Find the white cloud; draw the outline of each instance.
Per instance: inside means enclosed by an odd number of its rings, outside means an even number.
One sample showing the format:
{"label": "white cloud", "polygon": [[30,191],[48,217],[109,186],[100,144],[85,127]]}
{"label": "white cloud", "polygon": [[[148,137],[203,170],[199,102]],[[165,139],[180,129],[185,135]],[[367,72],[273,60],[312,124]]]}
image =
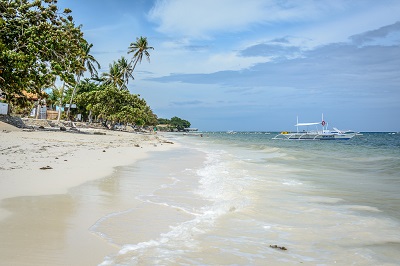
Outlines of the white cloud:
{"label": "white cloud", "polygon": [[389,1],[373,2],[373,5],[367,1],[354,1],[344,10],[337,13],[333,12],[327,13],[327,18],[309,25],[304,25],[297,33],[298,35],[307,36],[310,40],[308,44],[310,48],[320,45],[327,44],[334,42],[344,42],[348,40],[348,37],[359,33],[368,31],[371,29],[375,29],[394,23],[400,19],[399,13],[400,11],[400,2],[396,1],[388,0]]}
{"label": "white cloud", "polygon": [[228,52],[226,53],[220,53],[212,55],[208,59],[205,63],[204,67],[208,68],[209,72],[215,72],[225,70],[239,70],[247,68],[253,66],[254,64],[271,61],[266,57],[244,57],[238,56],[237,52]]}
{"label": "white cloud", "polygon": [[153,51],[151,51],[151,63],[143,62],[140,66],[140,70],[145,70],[155,73],[157,73],[156,76],[164,76],[173,73],[187,74],[192,73],[211,73],[226,70],[238,70],[247,68],[252,66],[255,64],[270,61],[267,57],[258,56],[250,57],[241,57],[239,51],[228,50],[230,49],[214,51],[212,44],[206,43],[199,43],[198,45],[194,45],[188,41],[183,39],[179,41],[168,41],[152,44],[157,48]]}
{"label": "white cloud", "polygon": [[247,1],[239,0],[178,0],[174,1],[158,0],[148,16],[150,20],[159,24],[158,30],[163,33],[174,36],[189,36],[193,38],[208,38],[213,34],[221,32],[239,32],[248,29],[253,26],[269,23],[278,22],[306,20],[313,20],[332,10],[343,9],[343,2],[331,1],[314,1],[316,0],[298,1],[248,0]]}
{"label": "white cloud", "polygon": [[228,30],[233,31],[241,30],[249,24],[261,21],[264,14],[262,11],[263,9],[262,1],[222,0],[217,1],[213,0],[204,0],[200,1],[190,0],[183,0],[169,1],[159,0],[149,15],[150,19],[159,23],[158,30],[166,34],[173,35],[189,36],[199,38],[207,38],[209,32],[215,32]]}

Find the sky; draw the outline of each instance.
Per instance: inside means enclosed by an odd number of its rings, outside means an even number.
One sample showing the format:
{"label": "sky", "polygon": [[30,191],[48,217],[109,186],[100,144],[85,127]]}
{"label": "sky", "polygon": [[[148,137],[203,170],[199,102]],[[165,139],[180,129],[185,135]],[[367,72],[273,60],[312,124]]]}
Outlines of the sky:
{"label": "sky", "polygon": [[133,73],[135,80],[130,80],[128,86],[130,92],[141,95],[160,119],[177,116],[190,122],[191,126],[203,131],[271,131],[294,130],[297,116],[300,122],[319,122],[324,117],[331,127],[361,131],[400,131],[400,1],[396,0],[245,0],[58,0],[60,8],[70,7],[76,24],[81,24],[85,39],[93,45],[91,53],[101,65],[100,72],[108,72],[109,64],[122,57],[131,58],[132,54],[127,54],[128,46],[140,36],[147,37],[149,45],[155,48],[150,51],[150,62],[143,60]]}

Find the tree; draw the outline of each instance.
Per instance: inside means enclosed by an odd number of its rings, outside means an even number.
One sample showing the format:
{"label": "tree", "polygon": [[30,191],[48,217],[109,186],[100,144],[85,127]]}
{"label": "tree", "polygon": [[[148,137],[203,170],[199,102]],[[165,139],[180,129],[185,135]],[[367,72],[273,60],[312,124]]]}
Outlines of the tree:
{"label": "tree", "polygon": [[176,129],[180,131],[184,130],[185,128],[189,128],[191,125],[192,124],[188,121],[175,116],[170,119],[160,118],[158,118],[156,122],[157,122],[158,125],[164,125],[159,128],[162,130],[172,131]]}
{"label": "tree", "polygon": [[154,50],[154,48],[149,46],[148,45],[147,38],[142,36],[138,38],[136,38],[136,42],[130,44],[128,48],[128,54],[130,53],[134,53],[132,60],[134,63],[132,70],[132,72],[135,68],[138,62],[141,63],[144,54],[149,62],[150,62],[150,55],[148,51],[149,50]]}
{"label": "tree", "polygon": [[85,108],[98,118],[103,120],[105,123],[109,122],[112,126],[118,123],[131,123],[141,125],[155,125],[157,118],[148,106],[145,100],[139,98],[138,95],[132,94],[126,90],[122,90],[111,84],[109,85],[105,85],[100,89],[87,92],[77,95],[76,99],[78,104],[85,107]]}
{"label": "tree", "polygon": [[128,62],[126,58],[122,57],[116,62],[114,61],[113,63],[109,65],[109,72],[107,73],[102,73],[101,81],[103,81],[105,85],[111,85],[111,84],[121,89],[122,90],[128,90],[127,85],[129,81],[129,78],[135,79],[134,78],[132,74],[133,70],[132,65]]}
{"label": "tree", "polygon": [[[86,108],[89,103],[88,99],[83,96],[79,95],[83,94],[104,89],[104,85],[98,84],[92,81],[91,79],[86,78],[82,81],[81,81],[77,88],[75,102],[77,103],[77,107],[78,108],[74,109],[75,113],[79,113],[82,114],[84,120],[88,119],[90,123],[92,120],[92,115],[91,111]],[[76,98],[80,97],[80,99]]]}
{"label": "tree", "polygon": [[54,87],[55,88],[52,88],[50,93],[48,93],[48,96],[46,100],[48,105],[49,105],[53,108],[59,100],[61,98],[60,91],[60,90]]}
{"label": "tree", "polygon": [[172,122],[168,119],[162,118],[158,118],[157,122],[159,123],[157,124],[163,125],[167,125],[171,123]]}
{"label": "tree", "polygon": [[[86,42],[82,43],[82,45],[84,52],[84,53],[82,57],[80,58],[81,62],[85,65],[85,70],[88,70],[91,76],[92,77],[98,74],[97,69],[100,69],[101,67],[99,63],[90,53],[90,51],[93,46],[93,44],[90,44]],[[83,76],[83,70],[80,74],[80,76]]]}
{"label": "tree", "polygon": [[191,124],[186,120],[184,120],[176,116],[171,118],[171,125],[175,127],[179,130],[183,130],[185,128],[189,128]]}
{"label": "tree", "polygon": [[112,85],[122,90],[126,90],[127,89],[121,68],[121,67],[118,63],[114,61],[112,64],[109,64],[109,72],[102,73],[102,79],[105,85]]}
{"label": "tree", "polygon": [[92,79],[86,78],[79,83],[81,84],[78,84],[77,94],[81,94],[87,92],[95,91],[98,90],[102,90],[101,85],[97,84],[92,81]]}
{"label": "tree", "polygon": [[133,70],[131,64],[129,64],[127,59],[126,59],[122,56],[118,61],[117,63],[119,67],[121,74],[125,84],[125,88],[127,88],[127,85],[129,81],[129,78],[135,79],[134,78],[132,74]]}
{"label": "tree", "polygon": [[81,44],[85,42],[80,27],[74,24],[70,9],[66,9],[62,12],[58,11],[57,0],[9,0],[0,2],[0,67],[4,68],[0,82],[0,88],[9,95],[13,94],[23,96],[22,92],[27,91],[40,94],[44,88],[52,87],[57,77],[62,81],[70,84],[74,83],[74,74],[84,67],[79,59],[84,52]]}
{"label": "tree", "polygon": [[90,50],[93,46],[93,44],[90,44],[84,41],[81,45],[84,52],[79,59],[84,67],[84,68],[78,70],[77,74],[76,72],[77,80],[73,90],[70,100],[67,112],[67,117],[69,117],[70,110],[74,96],[76,92],[77,87],[80,82],[80,77],[82,77],[84,73],[84,71],[88,70],[92,78],[95,74],[97,77],[98,73],[96,67],[96,65],[99,70],[100,66],[100,65],[96,59],[90,54]]}

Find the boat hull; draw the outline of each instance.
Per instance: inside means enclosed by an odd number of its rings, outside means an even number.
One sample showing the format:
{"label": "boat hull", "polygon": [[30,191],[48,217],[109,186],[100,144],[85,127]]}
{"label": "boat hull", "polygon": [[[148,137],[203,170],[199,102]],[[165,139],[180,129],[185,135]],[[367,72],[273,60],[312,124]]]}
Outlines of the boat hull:
{"label": "boat hull", "polygon": [[[353,131],[349,130],[343,131],[336,128],[332,128],[335,130],[329,130],[327,124],[324,120],[322,114],[322,122],[303,123],[299,123],[297,117],[297,121],[296,125],[298,131],[294,132],[283,131],[272,139],[296,140],[348,140],[354,137],[357,133]],[[316,130],[309,130],[307,129],[312,126],[312,127],[316,126]],[[306,128],[305,130],[299,130],[299,127]],[[322,126],[322,130],[318,130],[318,126]]]}
{"label": "boat hull", "polygon": [[328,134],[308,133],[286,133],[284,134],[282,133],[273,138],[275,139],[294,140],[348,140],[355,136],[355,134]]}

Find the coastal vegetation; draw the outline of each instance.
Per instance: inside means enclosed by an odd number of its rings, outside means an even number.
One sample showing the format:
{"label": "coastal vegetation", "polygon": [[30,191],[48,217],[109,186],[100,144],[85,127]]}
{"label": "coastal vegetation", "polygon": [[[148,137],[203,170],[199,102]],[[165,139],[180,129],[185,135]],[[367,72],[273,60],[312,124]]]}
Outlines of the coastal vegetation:
{"label": "coastal vegetation", "polygon": [[116,123],[131,124],[138,126],[152,125],[153,126],[157,124],[157,118],[145,101],[135,94],[131,94],[128,90],[122,90],[115,86],[108,84],[97,85],[86,81],[87,82],[78,88],[85,88],[82,90],[77,90],[81,93],[76,97],[77,108],[78,106],[77,112],[81,113],[84,117],[84,120],[92,121],[94,116],[96,120],[101,119],[105,124],[109,123],[112,128]]}
{"label": "coastal vegetation", "polygon": [[[134,80],[133,72],[138,64],[145,58],[150,62],[150,55],[149,51],[155,49],[149,45],[146,37],[140,36],[128,46],[127,54],[134,55],[130,59],[123,57],[109,64],[109,70],[100,74],[98,70],[101,66],[91,53],[92,45],[85,40],[81,25],[76,25],[72,16],[72,11],[67,8],[61,11],[57,5],[57,0],[12,0],[6,1],[0,0],[0,92],[5,95],[4,100],[10,104],[12,112],[16,114],[29,114],[32,107],[36,106],[38,111],[43,105],[59,110],[58,119],[71,119],[79,113],[84,121],[99,121],[112,126],[118,123],[130,124],[138,126],[155,126],[158,122],[156,116],[146,102],[139,95],[130,93],[128,89],[129,80]],[[65,106],[67,112],[61,113]],[[90,77],[82,79],[85,75]],[[182,127],[179,122],[177,126]]]}
{"label": "coastal vegetation", "polygon": [[175,116],[170,119],[160,118],[158,118],[158,129],[162,131],[182,131],[186,128],[190,128],[191,124],[189,121],[185,120]]}
{"label": "coastal vegetation", "polygon": [[69,84],[75,83],[74,74],[85,68],[79,58],[83,52],[81,48],[86,41],[80,27],[74,24],[70,9],[59,11],[55,0],[38,1],[18,0],[0,1],[0,66],[2,70],[0,81],[1,90],[6,94],[7,101],[14,105],[26,104],[27,98],[22,92],[26,91],[34,94],[41,98],[45,96],[43,90],[54,85],[57,78]]}

